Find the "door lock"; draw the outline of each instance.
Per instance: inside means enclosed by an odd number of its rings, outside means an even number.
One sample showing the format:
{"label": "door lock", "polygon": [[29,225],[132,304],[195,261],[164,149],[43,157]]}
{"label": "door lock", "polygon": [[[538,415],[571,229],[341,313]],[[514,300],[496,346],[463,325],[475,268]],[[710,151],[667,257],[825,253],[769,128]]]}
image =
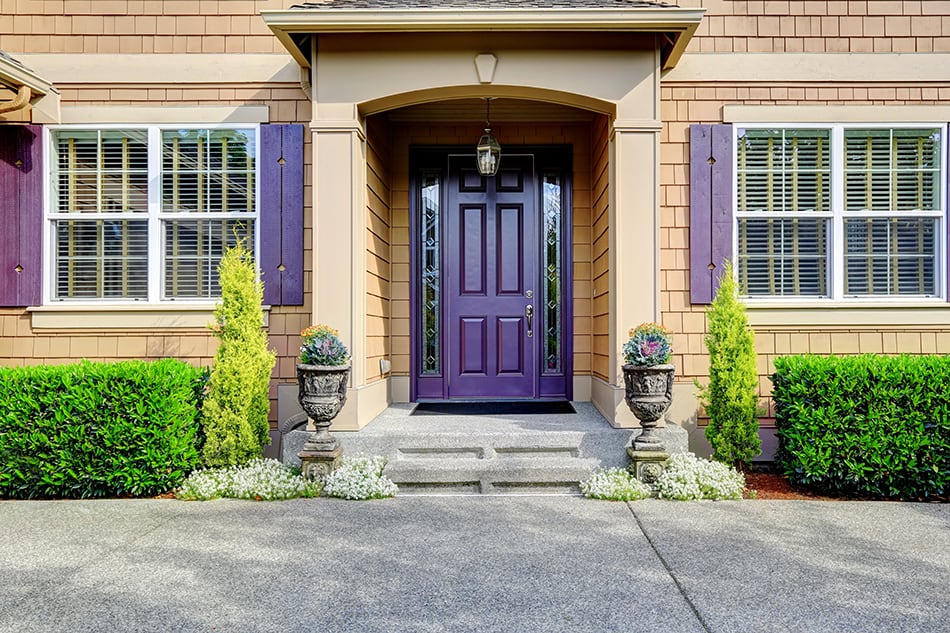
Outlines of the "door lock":
{"label": "door lock", "polygon": [[534,311],[534,307],[531,303],[525,306],[525,312],[527,323],[527,337],[533,337],[533,332],[532,326]]}

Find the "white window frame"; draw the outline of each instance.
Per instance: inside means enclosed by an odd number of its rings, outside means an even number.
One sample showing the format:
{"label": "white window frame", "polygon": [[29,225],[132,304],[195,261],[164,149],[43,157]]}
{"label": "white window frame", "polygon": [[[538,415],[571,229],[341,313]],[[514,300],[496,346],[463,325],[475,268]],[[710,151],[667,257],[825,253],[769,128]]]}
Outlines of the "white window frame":
{"label": "white window frame", "polygon": [[[68,306],[78,308],[89,306],[115,307],[130,306],[192,307],[212,308],[221,297],[177,299],[164,297],[163,279],[166,261],[163,246],[162,221],[168,219],[182,219],[186,214],[164,213],[161,208],[162,166],[162,131],[167,130],[248,130],[253,132],[255,147],[254,185],[254,213],[216,213],[214,219],[253,219],[255,228],[253,250],[255,261],[259,261],[261,232],[260,219],[260,123],[234,123],[137,123],[103,124],[98,123],[51,125],[43,127],[43,141],[45,170],[43,188],[44,227],[43,236],[43,260],[44,268],[42,296],[44,306]],[[53,213],[52,183],[54,148],[53,133],[62,130],[144,130],[147,134],[148,169],[147,216],[148,228],[147,299],[109,298],[53,299],[53,290],[56,279],[56,268],[54,264],[54,223],[61,219],[76,219],[76,214]],[[101,216],[89,214],[89,220]],[[195,219],[202,219],[201,215],[195,213]]]}
{"label": "white window frame", "polygon": [[[800,217],[807,214],[793,214],[789,212],[738,212],[738,142],[739,130],[762,129],[825,129],[830,131],[831,148],[831,213],[811,212],[806,217],[830,217],[828,240],[829,248],[826,285],[830,292],[828,297],[779,295],[767,296],[743,296],[743,301],[752,306],[773,304],[867,304],[896,305],[946,302],[948,294],[947,281],[947,258],[948,186],[948,122],[860,122],[838,123],[792,121],[777,123],[733,123],[732,156],[733,167],[732,198],[733,219],[732,224],[732,251],[737,261],[739,253],[738,219],[744,217]],[[844,139],[845,129],[925,129],[930,128],[940,130],[940,210],[914,212],[914,217],[934,217],[938,219],[934,246],[938,251],[935,264],[935,295],[844,295],[845,267],[845,242],[844,219],[849,216],[845,208],[845,160]],[[893,217],[894,212],[861,212],[860,217],[874,216]],[[734,274],[738,275],[738,265]]]}

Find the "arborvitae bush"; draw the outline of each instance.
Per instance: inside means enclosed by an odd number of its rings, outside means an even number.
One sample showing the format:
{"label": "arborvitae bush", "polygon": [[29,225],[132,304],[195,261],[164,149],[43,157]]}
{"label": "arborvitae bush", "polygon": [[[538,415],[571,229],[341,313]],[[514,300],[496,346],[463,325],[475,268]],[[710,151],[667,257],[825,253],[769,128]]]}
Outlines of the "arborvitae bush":
{"label": "arborvitae bush", "polygon": [[202,410],[203,427],[206,437],[203,454],[207,466],[224,466],[242,464],[262,455],[263,447],[270,442],[268,417],[269,405],[268,391],[275,355],[268,347],[266,334],[263,328],[263,285],[258,279],[252,255],[241,242],[225,251],[218,269],[222,298],[215,312],[216,323],[213,328],[219,342],[210,377],[208,394]]}
{"label": "arborvitae bush", "polygon": [[735,466],[746,465],[762,450],[758,432],[758,377],[754,344],[754,333],[749,327],[745,307],[739,298],[739,290],[733,274],[733,265],[728,261],[720,279],[720,284],[710,309],[707,313],[708,332],[705,338],[710,364],[710,382],[702,393],[710,421],[705,435],[714,450],[713,459]]}

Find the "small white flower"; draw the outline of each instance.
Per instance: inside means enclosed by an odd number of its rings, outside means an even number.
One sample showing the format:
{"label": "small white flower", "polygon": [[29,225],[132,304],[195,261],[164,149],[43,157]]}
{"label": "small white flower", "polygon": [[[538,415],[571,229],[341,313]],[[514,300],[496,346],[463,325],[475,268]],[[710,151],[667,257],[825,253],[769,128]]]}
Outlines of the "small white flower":
{"label": "small white flower", "polygon": [[306,480],[292,468],[276,460],[268,459],[256,459],[244,465],[195,471],[185,481],[176,493],[178,499],[208,500],[222,497],[261,500],[276,500],[318,496],[320,489],[319,484]]}
{"label": "small white flower", "polygon": [[328,475],[324,481],[323,495],[354,500],[360,500],[391,497],[397,494],[398,486],[382,473],[387,460],[381,456],[369,457],[360,455],[353,457],[342,457],[340,466]]}
{"label": "small white flower", "polygon": [[688,452],[673,454],[667,462],[665,470],[656,483],[657,493],[660,498],[678,500],[737,500],[742,498],[742,493],[745,486],[745,479],[743,474],[722,463],[699,458]]}
{"label": "small white flower", "polygon": [[650,487],[640,481],[625,469],[615,467],[602,470],[594,471],[589,479],[579,484],[581,490],[585,496],[589,498],[619,501],[628,501],[644,499],[653,495]]}

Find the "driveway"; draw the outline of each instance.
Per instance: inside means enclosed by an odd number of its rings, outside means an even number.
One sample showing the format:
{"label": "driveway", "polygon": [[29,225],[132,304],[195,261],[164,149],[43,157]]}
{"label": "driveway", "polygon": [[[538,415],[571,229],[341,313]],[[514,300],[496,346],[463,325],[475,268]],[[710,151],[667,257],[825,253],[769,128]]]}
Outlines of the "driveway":
{"label": "driveway", "polygon": [[362,503],[327,499],[280,502],[136,500],[0,502],[0,631],[343,631],[366,632],[425,631],[756,632],[950,632],[950,505],[871,502],[763,501],[686,503],[651,501],[622,504],[559,496],[408,497]]}

